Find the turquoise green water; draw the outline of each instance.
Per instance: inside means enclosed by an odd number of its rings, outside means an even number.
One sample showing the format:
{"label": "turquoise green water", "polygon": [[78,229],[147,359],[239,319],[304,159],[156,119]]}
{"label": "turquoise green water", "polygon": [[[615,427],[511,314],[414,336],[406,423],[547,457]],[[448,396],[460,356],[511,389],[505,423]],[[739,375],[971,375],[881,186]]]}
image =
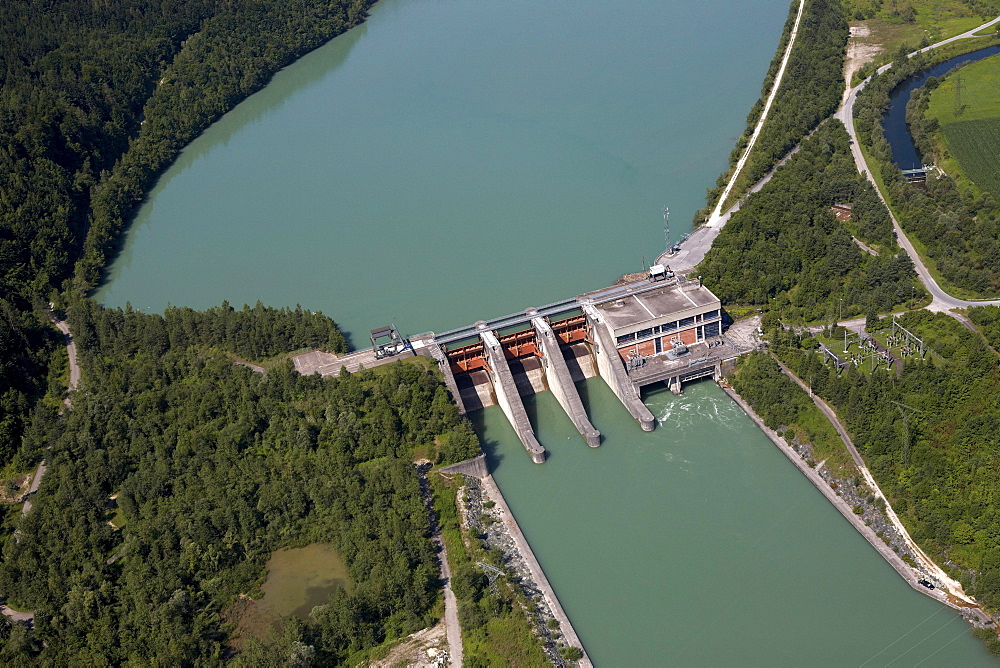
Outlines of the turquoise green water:
{"label": "turquoise green water", "polygon": [[495,478],[595,664],[609,666],[661,665],[912,666],[996,665],[963,620],[946,608],[909,588],[899,577],[712,381],[690,384],[679,398],[663,390],[645,398],[659,423],[653,433],[643,433],[599,378],[584,383],[593,422],[605,437],[600,449],[588,449],[549,392],[529,402],[539,439],[551,453],[545,465],[532,465],[498,407],[475,414]]}
{"label": "turquoise green water", "polygon": [[[567,3],[387,0],[376,8],[369,22],[301,60],[198,138],[163,177],[140,212],[100,299],[157,311],[169,303],[202,308],[222,302],[304,306],[330,313],[361,345],[373,327],[394,321],[405,333],[447,329],[602,287],[647,262],[663,247],[661,206],[670,205],[675,238],[688,229],[706,187],[714,183],[757,95],[789,6],[784,0],[695,2]],[[730,664],[974,664],[988,657],[952,612],[911,591],[716,388],[696,384],[680,401],[663,394],[649,399],[655,414],[673,413],[671,427],[643,434],[598,379],[587,383],[592,418],[607,440],[597,451],[585,448],[548,393],[530,403],[550,461],[532,466],[499,410],[485,411],[483,433],[501,487],[593,657],[603,665]]]}
{"label": "turquoise green water", "polygon": [[108,304],[160,311],[167,303],[203,308],[222,302],[303,305],[329,313],[362,345],[370,329],[393,321],[405,332],[440,331],[603,287],[627,271],[637,271],[663,248],[662,206],[671,206],[675,238],[686,229],[720,171],[756,97],[788,7],[784,0],[696,3],[686,2],[584,3],[486,2],[389,0],[378,5],[369,22],[301,60],[201,136],[164,175],[132,227],[127,244],[99,298]]}

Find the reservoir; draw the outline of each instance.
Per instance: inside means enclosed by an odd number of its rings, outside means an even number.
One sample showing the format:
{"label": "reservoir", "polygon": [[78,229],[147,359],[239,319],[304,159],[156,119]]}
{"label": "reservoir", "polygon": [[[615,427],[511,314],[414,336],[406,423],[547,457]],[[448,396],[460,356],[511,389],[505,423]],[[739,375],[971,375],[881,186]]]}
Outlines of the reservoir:
{"label": "reservoir", "polygon": [[[692,2],[688,0],[566,3],[389,0],[376,6],[369,22],[301,60],[196,140],[162,178],[141,210],[99,299],[106,303],[159,311],[169,303],[204,308],[221,302],[302,306],[327,312],[364,348],[369,330],[392,321],[406,333],[441,331],[607,286],[624,271],[637,271],[664,247],[661,207],[671,208],[672,239],[681,236],[717,178],[756,98],[790,6],[783,0]],[[956,614],[911,590],[713,384],[693,383],[680,398],[663,392],[645,397],[661,423],[653,433],[643,433],[599,378],[582,384],[589,414],[605,438],[602,448],[587,449],[548,392],[527,401],[540,441],[552,455],[544,465],[533,465],[497,408],[474,414],[495,476],[591,656],[601,665],[717,664],[987,664],[990,658]]]}
{"label": "reservoir", "polygon": [[918,151],[911,138],[906,121],[906,107],[912,92],[924,85],[930,77],[941,77],[958,66],[977,61],[1000,53],[1000,44],[955,57],[925,70],[901,82],[890,95],[890,106],[883,120],[883,131],[892,151],[893,161],[900,169],[907,170],[921,167],[923,163]]}

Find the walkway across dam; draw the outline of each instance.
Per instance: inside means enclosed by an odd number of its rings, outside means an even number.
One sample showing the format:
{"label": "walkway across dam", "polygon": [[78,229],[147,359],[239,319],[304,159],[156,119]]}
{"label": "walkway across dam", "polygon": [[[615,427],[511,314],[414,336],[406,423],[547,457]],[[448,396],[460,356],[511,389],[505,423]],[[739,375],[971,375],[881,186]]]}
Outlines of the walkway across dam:
{"label": "walkway across dam", "polygon": [[437,334],[430,332],[413,336],[389,356],[369,348],[340,357],[317,350],[294,357],[295,368],[302,374],[338,375],[344,369],[351,372],[416,355],[423,355],[437,362],[452,397],[462,413],[499,404],[533,462],[545,462],[545,446],[538,441],[521,397],[550,390],[588,446],[599,447],[602,435],[593,425],[575,385],[585,379],[600,376],[644,431],[652,431],[656,421],[641,399],[641,387],[661,382],[679,395],[685,382],[708,376],[718,379],[738,355],[753,348],[730,340],[723,332],[723,313],[718,298],[698,280],[689,280],[652,267],[647,277],[552,303]]}

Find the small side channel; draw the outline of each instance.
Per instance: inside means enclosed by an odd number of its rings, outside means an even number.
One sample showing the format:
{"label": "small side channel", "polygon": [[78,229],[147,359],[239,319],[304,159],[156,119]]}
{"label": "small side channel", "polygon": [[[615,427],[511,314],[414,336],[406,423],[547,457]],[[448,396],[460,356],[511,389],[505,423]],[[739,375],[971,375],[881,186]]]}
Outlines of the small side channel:
{"label": "small side channel", "polygon": [[981,60],[1000,53],[1000,44],[949,59],[944,62],[922,71],[900,83],[890,95],[890,105],[882,124],[884,134],[891,147],[894,163],[902,170],[922,167],[922,159],[913,141],[906,123],[906,107],[914,90],[924,85],[929,78],[942,76],[958,66]]}

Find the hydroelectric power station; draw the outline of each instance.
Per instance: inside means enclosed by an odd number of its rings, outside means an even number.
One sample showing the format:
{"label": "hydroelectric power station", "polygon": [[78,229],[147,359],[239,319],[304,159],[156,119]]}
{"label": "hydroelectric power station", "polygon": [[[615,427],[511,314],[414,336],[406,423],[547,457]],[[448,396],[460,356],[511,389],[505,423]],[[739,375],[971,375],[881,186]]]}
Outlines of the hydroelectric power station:
{"label": "hydroelectric power station", "polygon": [[545,462],[545,448],[536,438],[521,396],[551,390],[588,446],[599,447],[602,437],[590,421],[574,383],[600,375],[644,431],[654,430],[655,419],[641,400],[641,387],[662,382],[679,395],[685,382],[708,376],[718,379],[738,355],[752,348],[738,345],[724,334],[721,301],[699,280],[677,276],[664,265],[653,265],[645,275],[635,280],[540,307],[440,333],[429,332],[404,339],[394,325],[372,330],[372,348],[342,356],[316,351],[294,357],[297,370],[304,374],[338,375],[344,368],[351,372],[419,354],[437,361],[453,398],[462,413],[499,404],[534,463]]}

